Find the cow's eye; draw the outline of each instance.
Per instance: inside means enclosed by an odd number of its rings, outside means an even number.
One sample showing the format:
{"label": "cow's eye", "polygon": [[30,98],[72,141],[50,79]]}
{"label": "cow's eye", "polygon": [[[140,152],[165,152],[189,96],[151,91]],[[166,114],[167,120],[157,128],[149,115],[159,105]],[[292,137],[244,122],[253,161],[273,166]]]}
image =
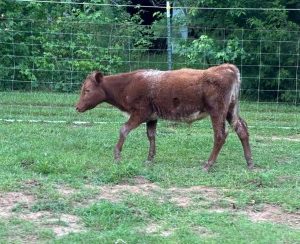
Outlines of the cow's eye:
{"label": "cow's eye", "polygon": [[89,93],[90,91],[91,90],[87,89],[86,88],[85,93]]}

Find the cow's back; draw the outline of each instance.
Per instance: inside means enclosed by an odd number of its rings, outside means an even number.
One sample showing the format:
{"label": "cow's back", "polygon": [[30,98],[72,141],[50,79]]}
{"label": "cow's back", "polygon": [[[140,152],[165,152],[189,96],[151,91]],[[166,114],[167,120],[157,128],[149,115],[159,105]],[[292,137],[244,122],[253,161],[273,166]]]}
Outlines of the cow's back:
{"label": "cow's back", "polygon": [[143,76],[146,81],[148,92],[154,108],[160,117],[173,120],[185,120],[187,121],[204,117],[210,111],[207,111],[207,103],[223,103],[227,103],[227,99],[226,94],[228,94],[227,89],[231,89],[236,81],[238,74],[239,76],[238,70],[235,66],[224,64],[224,65],[212,67],[206,70],[183,69],[172,71],[144,71]]}
{"label": "cow's back", "polygon": [[[204,82],[202,80],[203,72],[199,70],[185,69],[172,71],[166,71],[150,70],[142,71],[138,74],[139,78],[134,81],[143,85],[144,91],[140,88],[141,92],[140,95],[146,93],[146,98],[149,103],[153,113],[157,114],[158,117],[173,120],[191,120],[186,118],[193,114],[198,114],[191,117],[195,118],[199,118],[199,111],[202,112],[202,94]],[[135,84],[135,88],[139,86],[139,84]]]}

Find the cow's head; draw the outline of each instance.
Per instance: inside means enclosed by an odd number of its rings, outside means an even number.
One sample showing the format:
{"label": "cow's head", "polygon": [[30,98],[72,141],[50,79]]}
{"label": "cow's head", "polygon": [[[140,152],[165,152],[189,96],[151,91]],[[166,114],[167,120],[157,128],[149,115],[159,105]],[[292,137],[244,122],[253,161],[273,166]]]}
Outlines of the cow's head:
{"label": "cow's head", "polygon": [[84,112],[95,107],[100,103],[104,101],[106,97],[105,92],[103,89],[103,75],[102,73],[98,71],[94,71],[94,72],[87,76],[87,77],[82,85],[80,98],[76,106],[76,110],[79,112]]}

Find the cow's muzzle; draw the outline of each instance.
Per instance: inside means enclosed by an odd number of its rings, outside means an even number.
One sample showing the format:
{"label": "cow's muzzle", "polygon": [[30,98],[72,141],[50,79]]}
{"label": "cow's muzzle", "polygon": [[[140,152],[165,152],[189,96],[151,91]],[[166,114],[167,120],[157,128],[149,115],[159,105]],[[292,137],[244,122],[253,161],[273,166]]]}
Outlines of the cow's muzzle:
{"label": "cow's muzzle", "polygon": [[84,112],[85,110],[81,107],[77,105],[75,107],[77,112]]}

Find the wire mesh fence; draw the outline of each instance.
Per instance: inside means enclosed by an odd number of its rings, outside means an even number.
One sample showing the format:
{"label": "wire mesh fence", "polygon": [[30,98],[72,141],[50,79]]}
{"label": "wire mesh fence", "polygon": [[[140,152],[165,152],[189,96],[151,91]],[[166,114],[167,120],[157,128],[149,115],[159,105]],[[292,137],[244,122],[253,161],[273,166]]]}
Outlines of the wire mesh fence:
{"label": "wire mesh fence", "polygon": [[[96,113],[90,113],[84,117],[77,115],[73,108],[81,84],[86,75],[95,69],[99,69],[107,75],[139,69],[151,69],[168,70],[168,55],[167,44],[169,40],[172,45],[172,69],[188,67],[202,69],[225,62],[232,62],[240,68],[242,81],[241,94],[242,105],[247,117],[247,110],[252,119],[252,125],[257,126],[300,128],[299,104],[300,98],[299,86],[300,68],[300,33],[299,28],[279,28],[275,29],[259,28],[243,28],[232,26],[217,27],[209,25],[197,26],[182,22],[173,21],[171,40],[167,37],[167,23],[164,18],[151,25],[143,25],[139,22],[106,21],[100,18],[80,18],[80,14],[70,19],[65,11],[63,15],[30,16],[30,18],[12,18],[1,15],[0,20],[0,92],[1,119],[8,121],[82,121],[105,122],[105,117]],[[110,11],[114,12],[131,5],[98,4],[92,5],[87,6],[96,8],[93,13]],[[208,14],[225,14],[229,11],[242,11],[234,8],[229,9],[197,8],[196,10]],[[47,1],[47,8],[54,8],[62,2]],[[256,9],[241,9],[246,12],[250,10],[253,15],[262,10]],[[109,106],[105,106],[104,111],[112,111]],[[275,13],[282,10],[274,8]],[[117,124],[122,120],[115,119]],[[43,6],[46,1],[40,1]],[[173,17],[175,20],[175,13],[173,9]]]}

